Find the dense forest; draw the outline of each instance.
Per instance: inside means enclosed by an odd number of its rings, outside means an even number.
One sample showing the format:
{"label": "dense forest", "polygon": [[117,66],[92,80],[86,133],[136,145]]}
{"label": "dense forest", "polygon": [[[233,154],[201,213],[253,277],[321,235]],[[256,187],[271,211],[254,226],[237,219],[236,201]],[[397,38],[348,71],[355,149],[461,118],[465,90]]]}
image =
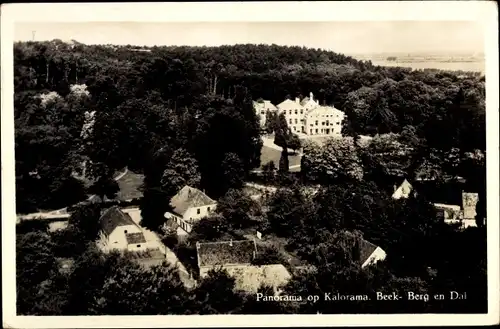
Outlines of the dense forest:
{"label": "dense forest", "polygon": [[[392,176],[431,175],[439,186],[452,176],[466,179],[468,190],[479,193],[478,224],[486,217],[486,187],[485,78],[476,72],[452,72],[378,66],[330,51],[271,45],[243,45],[212,47],[142,47],[53,42],[22,42],[14,44],[16,198],[17,212],[22,213],[64,207],[85,199],[89,193],[112,198],[118,190],[112,178],[115,172],[125,167],[145,175],[141,205],[143,224],[154,231],[163,221],[168,199],[186,184],[205,190],[207,194],[226,203],[217,218],[210,218],[196,226],[194,236],[208,241],[224,236],[224,232],[252,226],[248,213],[264,219],[258,229],[287,240],[287,248],[316,270],[295,277],[285,289],[290,294],[306,294],[411,291],[423,293],[446,293],[451,290],[468,291],[467,301],[418,303],[264,304],[255,302],[255,297],[233,291],[234,281],[222,272],[214,272],[193,291],[186,291],[169,265],[145,270],[116,255],[102,255],[88,244],[95,239],[97,215],[92,207],[74,212],[66,233],[49,233],[45,226],[18,225],[17,239],[18,311],[25,314],[177,314],[241,313],[484,312],[486,307],[486,230],[483,224],[460,232],[436,220],[436,214],[423,195],[396,202],[385,193]],[[288,174],[286,163],[277,174],[271,165],[264,175],[266,182],[279,186],[278,192],[258,208],[268,209],[267,214],[253,210],[253,201],[240,192],[246,180],[254,179],[251,170],[260,166],[261,130],[251,101],[262,98],[276,103],[313,92],[321,103],[332,105],[345,112],[344,140],[331,141],[320,147],[305,142],[300,175]],[[355,266],[345,251],[361,233],[390,254],[386,262],[364,271]],[[67,256],[68,249],[74,251],[75,265],[70,274],[57,271],[57,259]],[[89,134],[81,134],[87,114],[95,111],[95,121]],[[374,136],[368,147],[359,147],[362,135]],[[305,192],[312,183],[322,186],[313,196]],[[90,184],[77,178],[84,171]],[[207,230],[216,222],[220,230]],[[141,278],[122,281],[124,277]]]}

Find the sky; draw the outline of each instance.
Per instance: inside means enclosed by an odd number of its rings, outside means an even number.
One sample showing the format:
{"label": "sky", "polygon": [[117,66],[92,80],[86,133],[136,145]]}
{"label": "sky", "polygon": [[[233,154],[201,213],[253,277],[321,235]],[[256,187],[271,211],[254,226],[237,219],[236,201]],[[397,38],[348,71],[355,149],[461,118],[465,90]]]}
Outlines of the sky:
{"label": "sky", "polygon": [[64,41],[73,39],[86,44],[106,44],[151,46],[170,45],[213,46],[251,43],[264,44],[293,45],[325,49],[348,54],[443,52],[464,53],[484,52],[484,33],[480,24],[470,21],[377,21],[369,22],[339,21],[337,22],[191,22],[92,22],[62,23],[42,22],[16,23],[14,27],[14,41],[31,41],[35,30],[34,40],[38,41],[60,39]]}

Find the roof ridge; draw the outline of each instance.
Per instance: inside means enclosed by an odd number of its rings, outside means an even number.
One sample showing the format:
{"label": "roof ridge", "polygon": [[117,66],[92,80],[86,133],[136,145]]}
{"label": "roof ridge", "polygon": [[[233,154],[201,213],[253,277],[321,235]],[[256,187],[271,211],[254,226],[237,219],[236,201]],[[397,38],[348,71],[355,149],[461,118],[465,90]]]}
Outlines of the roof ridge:
{"label": "roof ridge", "polygon": [[255,245],[255,241],[250,240],[246,239],[242,240],[226,240],[222,241],[206,242],[200,242],[199,245],[208,244],[217,244],[230,243],[247,242],[252,243],[252,241]]}

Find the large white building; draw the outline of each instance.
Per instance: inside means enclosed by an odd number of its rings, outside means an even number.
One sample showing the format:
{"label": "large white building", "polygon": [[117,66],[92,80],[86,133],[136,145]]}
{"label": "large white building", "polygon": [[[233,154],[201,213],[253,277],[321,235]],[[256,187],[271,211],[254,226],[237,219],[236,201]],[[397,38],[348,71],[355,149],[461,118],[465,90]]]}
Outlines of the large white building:
{"label": "large white building", "polygon": [[288,99],[275,106],[270,101],[264,100],[260,102],[254,102],[254,106],[256,113],[259,118],[261,125],[265,124],[266,113],[270,111],[276,111],[284,114],[289,128],[294,133],[300,133],[310,135],[318,135],[341,136],[342,122],[345,116],[343,111],[341,111],[332,106],[321,106],[318,101],[314,99],[312,92],[310,96],[303,99],[295,98],[295,100]]}

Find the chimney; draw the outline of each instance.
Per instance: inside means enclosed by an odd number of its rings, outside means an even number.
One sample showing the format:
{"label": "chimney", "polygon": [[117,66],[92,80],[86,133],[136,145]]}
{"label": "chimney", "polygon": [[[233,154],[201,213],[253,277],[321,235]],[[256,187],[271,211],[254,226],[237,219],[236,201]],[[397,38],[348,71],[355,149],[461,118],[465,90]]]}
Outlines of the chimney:
{"label": "chimney", "polygon": [[395,183],[393,187],[394,188],[394,192],[396,192],[397,188],[397,186]]}
{"label": "chimney", "polygon": [[232,239],[231,238],[229,245],[230,246],[232,247],[233,245]]}
{"label": "chimney", "polygon": [[314,93],[310,92],[310,97],[309,97],[312,102],[313,100],[313,94]]}
{"label": "chimney", "polygon": [[296,97],[295,100],[296,103],[300,103],[300,98],[298,97]]}
{"label": "chimney", "polygon": [[253,251],[253,259],[257,258],[256,257],[256,253],[257,252]]}

